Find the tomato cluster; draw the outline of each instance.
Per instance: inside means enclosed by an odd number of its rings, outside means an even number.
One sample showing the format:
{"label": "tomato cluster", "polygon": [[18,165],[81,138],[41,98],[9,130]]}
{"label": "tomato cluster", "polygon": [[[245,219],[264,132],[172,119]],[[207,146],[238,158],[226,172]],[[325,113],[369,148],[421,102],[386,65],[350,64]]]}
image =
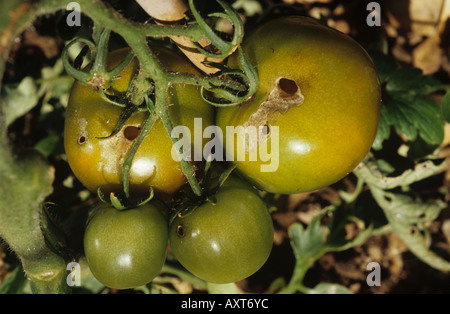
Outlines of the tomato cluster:
{"label": "tomato cluster", "polygon": [[[186,183],[180,162],[173,159],[171,152],[173,142],[161,121],[157,120],[138,148],[131,165],[129,176],[131,196],[140,196],[153,189],[157,197],[144,205],[118,210],[110,204],[99,205],[93,212],[85,233],[85,255],[94,276],[106,286],[119,289],[131,288],[148,283],[161,272],[168,251],[189,271],[205,281],[220,283],[234,282],[252,275],[265,263],[271,253],[274,230],[270,214],[260,196],[261,192],[288,194],[314,190],[336,182],[353,170],[369,151],[377,131],[380,106],[380,84],[372,61],[363,48],[349,37],[308,18],[300,17],[286,17],[263,24],[244,40],[243,50],[258,71],[259,84],[256,93],[242,104],[215,109],[203,99],[200,88],[194,85],[172,85],[167,96],[173,126],[182,125],[191,129],[193,145],[200,145],[193,140],[204,130],[194,130],[194,118],[201,118],[203,128],[215,124],[223,130],[230,126],[246,132],[225,133],[221,143],[224,149],[224,162],[235,163],[237,176],[231,176],[217,189],[203,187],[206,192],[214,190],[189,211],[177,202],[177,215],[170,219],[171,211],[157,202],[158,196],[171,200]],[[150,113],[146,111],[137,112],[129,117],[118,132],[112,134],[120,118],[122,108],[112,105],[89,86],[75,83],[69,101],[65,131],[65,145],[68,162],[76,176],[89,190],[120,194],[124,161],[138,137],[142,123]],[[194,66],[172,50],[153,47],[163,65],[170,71],[200,75]],[[109,94],[119,94],[128,90],[131,79],[139,70],[138,60],[134,59],[112,83],[108,90]],[[114,67],[124,58],[126,51],[120,50],[109,54],[108,67]],[[239,67],[238,58],[232,54],[227,64],[233,68]],[[250,136],[248,130],[257,130]],[[201,163],[195,167],[201,169]]]}

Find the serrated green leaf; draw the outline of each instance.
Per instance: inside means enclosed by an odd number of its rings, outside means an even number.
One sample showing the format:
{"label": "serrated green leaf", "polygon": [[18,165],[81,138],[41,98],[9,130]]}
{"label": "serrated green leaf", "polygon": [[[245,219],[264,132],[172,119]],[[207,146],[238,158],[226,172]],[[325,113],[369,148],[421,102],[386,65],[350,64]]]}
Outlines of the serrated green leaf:
{"label": "serrated green leaf", "polygon": [[431,247],[432,241],[430,232],[427,226],[438,217],[442,209],[447,207],[446,203],[438,199],[436,200],[424,202],[410,195],[397,193],[393,193],[376,188],[371,188],[371,192],[378,203],[383,209],[389,222],[393,230],[402,240],[413,254],[432,267],[444,271],[450,271],[450,260],[446,259]]}
{"label": "serrated green leaf", "polygon": [[432,76],[427,76],[423,75],[422,70],[416,68],[402,67],[391,73],[387,80],[386,86],[386,90],[390,95],[397,93],[404,95],[426,95],[443,88],[445,88],[445,85],[441,83],[438,79]]}
{"label": "serrated green leaf", "polygon": [[444,118],[447,122],[450,122],[450,90],[448,90],[444,96],[441,102],[441,111]]}
{"label": "serrated green leaf", "polygon": [[377,161],[369,156],[365,160],[364,167],[359,167],[354,172],[358,179],[363,180],[368,186],[373,197],[379,206],[383,211],[388,222],[393,231],[399,236],[410,250],[414,254],[420,259],[434,268],[447,271],[450,270],[450,260],[446,260],[432,249],[431,235],[428,227],[439,215],[442,210],[447,207],[446,203],[439,199],[423,200],[411,192],[407,193],[395,188],[403,186],[409,186],[415,182],[418,182],[436,174],[445,165],[444,161],[437,165],[429,160],[416,165],[414,169],[409,169],[397,177],[387,177],[383,175],[377,165]]}
{"label": "serrated green leaf", "polygon": [[[438,106],[432,100],[423,97],[439,90],[448,89],[448,85],[442,84],[440,80],[433,76],[424,76],[422,70],[417,68],[407,67],[399,67],[393,58],[374,51],[371,55],[377,69],[381,82],[386,94],[383,97],[380,116],[380,121],[377,134],[372,147],[376,150],[381,150],[384,142],[390,135],[392,125],[398,134],[402,134],[410,141],[415,141],[419,135],[427,144],[434,145],[438,145],[442,142],[444,133],[444,126],[442,116]],[[442,113],[446,113],[450,117],[450,104],[448,107],[444,106]]]}
{"label": "serrated green leaf", "polygon": [[[444,122],[442,118],[440,110],[436,103],[432,99],[416,97],[409,99],[404,98],[404,103],[410,106],[404,106],[404,113],[414,117],[414,123],[419,132],[419,135],[429,144],[439,145],[443,141],[444,135]],[[414,111],[414,114],[411,112]]]}
{"label": "serrated green leaf", "polygon": [[390,124],[389,115],[385,106],[384,107],[383,103],[380,109],[380,118],[377,133],[374,141],[372,145],[372,147],[376,150],[380,150],[382,149],[384,140],[388,139],[390,135],[390,130],[391,126]]}
{"label": "serrated green leaf", "polygon": [[[306,228],[300,223],[294,223],[288,230],[291,241],[291,245],[296,261],[293,274],[290,281],[286,287],[281,289],[281,293],[291,293],[297,291],[309,291],[311,290],[303,286],[302,282],[306,272],[322,255],[328,252],[345,250],[357,246],[362,245],[371,235],[388,231],[385,225],[385,220],[376,217],[369,207],[360,206],[356,209],[346,206],[331,206],[324,209],[317,215],[312,220]],[[350,238],[346,237],[345,229],[346,223],[355,221],[359,221],[363,222],[364,226],[354,237]],[[330,222],[325,222],[331,217]],[[363,207],[365,210],[360,210]],[[338,287],[332,288],[337,289]]]}
{"label": "serrated green leaf", "polygon": [[[429,144],[438,145],[442,142],[444,135],[444,123],[438,106],[433,100],[425,98],[403,95],[394,97],[384,103],[388,117],[383,117],[383,123],[386,124],[386,120],[390,122],[398,134],[402,134],[410,141],[415,141],[418,135]],[[375,144],[378,149],[380,146],[380,141],[386,139],[387,132],[381,133]]]}
{"label": "serrated green leaf", "polygon": [[412,141],[416,139],[418,132],[418,130],[415,125],[415,113],[413,110],[409,111],[408,110],[409,105],[397,100],[393,99],[388,102],[387,101],[386,106],[390,121],[398,134],[403,134],[408,140]]}
{"label": "serrated green leaf", "polygon": [[380,79],[380,83],[383,84],[388,80],[391,74],[395,72],[398,68],[398,67],[394,58],[388,56],[383,54],[382,53],[377,51],[373,51],[370,55],[375,65]]}
{"label": "serrated green leaf", "polygon": [[297,261],[305,259],[314,258],[321,255],[320,251],[321,252],[326,239],[325,227],[320,226],[320,218],[328,212],[325,210],[320,213],[321,214],[315,216],[307,228],[305,229],[302,224],[298,223],[293,224],[289,229],[289,233],[294,254]]}
{"label": "serrated green leaf", "polygon": [[6,118],[6,125],[9,125],[36,106],[39,102],[39,98],[36,84],[34,80],[30,77],[25,77],[18,85],[14,87],[10,86],[4,86],[2,93],[2,107],[3,113]]}

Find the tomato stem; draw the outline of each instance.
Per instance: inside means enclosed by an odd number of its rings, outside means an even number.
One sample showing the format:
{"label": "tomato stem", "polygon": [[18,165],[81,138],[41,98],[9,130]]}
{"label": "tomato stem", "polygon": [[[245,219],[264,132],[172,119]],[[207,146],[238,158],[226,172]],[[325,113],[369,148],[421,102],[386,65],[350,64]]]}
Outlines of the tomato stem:
{"label": "tomato stem", "polygon": [[[172,137],[173,125],[169,115],[167,100],[167,90],[169,85],[167,81],[160,86],[156,85],[155,91],[156,107],[156,111],[158,115],[161,119],[167,132],[171,138],[174,144],[178,140]],[[187,155],[186,157],[181,149],[177,151],[181,160],[182,172],[186,177],[193,191],[197,195],[202,195],[202,190],[198,181],[195,175],[195,170],[192,164],[188,160]]]}
{"label": "tomato stem", "polygon": [[131,168],[133,159],[140,145],[150,130],[157,118],[155,115],[148,115],[148,116],[142,126],[140,132],[125,161],[123,165],[122,172],[122,182],[124,194],[127,199],[130,197],[129,184],[129,175]]}

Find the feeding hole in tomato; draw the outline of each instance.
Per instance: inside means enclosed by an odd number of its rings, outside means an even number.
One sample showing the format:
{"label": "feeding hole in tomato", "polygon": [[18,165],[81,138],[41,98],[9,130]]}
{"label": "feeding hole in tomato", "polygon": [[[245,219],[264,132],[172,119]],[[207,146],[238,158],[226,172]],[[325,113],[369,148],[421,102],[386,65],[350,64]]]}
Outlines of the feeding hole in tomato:
{"label": "feeding hole in tomato", "polygon": [[184,228],[182,224],[179,224],[176,229],[177,236],[180,238],[183,238],[185,235],[186,234]]}
{"label": "feeding hole in tomato", "polygon": [[123,132],[125,138],[131,141],[135,140],[138,136],[140,132],[140,128],[136,126],[126,126]]}
{"label": "feeding hole in tomato", "polygon": [[86,143],[88,139],[86,135],[82,134],[80,134],[77,140],[78,144],[81,145]]}
{"label": "feeding hole in tomato", "polygon": [[278,81],[278,86],[281,90],[287,94],[292,95],[296,93],[297,92],[299,88],[295,81],[290,79],[284,78],[280,78]]}

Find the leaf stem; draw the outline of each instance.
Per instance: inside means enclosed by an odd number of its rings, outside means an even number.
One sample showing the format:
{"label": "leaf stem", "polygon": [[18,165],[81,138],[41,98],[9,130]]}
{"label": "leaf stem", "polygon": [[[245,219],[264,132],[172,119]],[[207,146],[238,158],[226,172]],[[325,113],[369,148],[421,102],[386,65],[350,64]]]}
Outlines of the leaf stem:
{"label": "leaf stem", "polygon": [[149,115],[143,124],[142,128],[140,132],[125,161],[123,165],[122,174],[122,181],[124,194],[127,199],[130,197],[129,186],[129,175],[132,164],[133,159],[140,145],[150,130],[157,118],[156,116],[149,114]]}

